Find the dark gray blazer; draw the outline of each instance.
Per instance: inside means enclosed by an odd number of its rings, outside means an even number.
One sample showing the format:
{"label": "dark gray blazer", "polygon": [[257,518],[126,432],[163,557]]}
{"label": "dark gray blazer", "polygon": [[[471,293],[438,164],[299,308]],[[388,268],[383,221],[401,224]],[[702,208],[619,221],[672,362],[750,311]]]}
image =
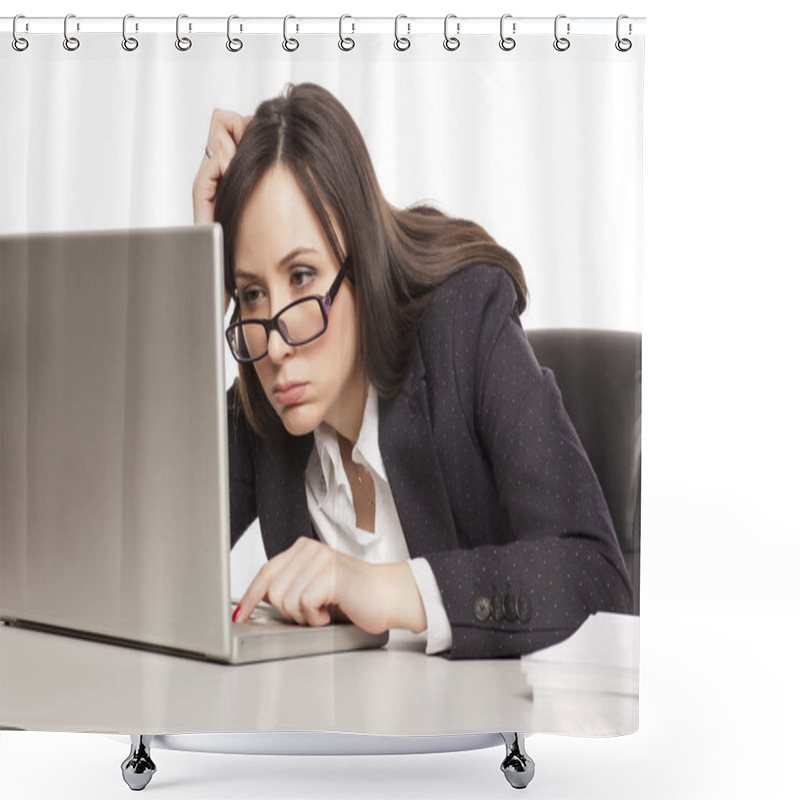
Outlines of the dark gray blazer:
{"label": "dark gray blazer", "polygon": [[[562,640],[572,633],[591,612],[604,611],[631,612],[632,590],[602,492],[582,446],[563,407],[553,374],[538,365],[517,314],[515,286],[503,269],[477,264],[451,277],[435,293],[418,332],[418,346],[402,391],[392,399],[379,398],[379,444],[394,500],[411,557],[425,556],[433,569],[453,633],[452,649],[443,654],[454,659],[524,654]],[[316,537],[307,507],[305,469],[314,446],[314,434],[296,437],[283,430],[273,444],[256,437],[246,423],[235,386],[229,391],[230,505],[232,546],[257,515],[266,552],[270,557],[288,548],[300,536]]]}

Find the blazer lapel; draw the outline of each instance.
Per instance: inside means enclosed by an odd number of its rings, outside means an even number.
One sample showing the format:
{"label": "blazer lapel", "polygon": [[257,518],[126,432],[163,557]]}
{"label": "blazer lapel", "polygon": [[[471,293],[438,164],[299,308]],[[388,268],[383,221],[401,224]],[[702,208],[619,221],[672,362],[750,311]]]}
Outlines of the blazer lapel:
{"label": "blazer lapel", "polygon": [[396,507],[411,558],[427,553],[458,548],[458,542],[455,525],[451,512],[447,488],[439,464],[432,429],[426,389],[425,369],[417,341],[410,371],[402,391],[392,399],[379,398],[379,446]]}
{"label": "blazer lapel", "polygon": [[265,507],[259,510],[259,517],[263,520],[261,529],[269,534],[263,537],[269,558],[287,549],[301,536],[316,538],[308,509],[305,482],[305,471],[314,443],[313,433],[298,437],[294,437],[282,430],[277,446],[281,455],[274,459],[274,463],[284,468],[270,471],[268,479],[272,484],[270,495],[272,499]]}

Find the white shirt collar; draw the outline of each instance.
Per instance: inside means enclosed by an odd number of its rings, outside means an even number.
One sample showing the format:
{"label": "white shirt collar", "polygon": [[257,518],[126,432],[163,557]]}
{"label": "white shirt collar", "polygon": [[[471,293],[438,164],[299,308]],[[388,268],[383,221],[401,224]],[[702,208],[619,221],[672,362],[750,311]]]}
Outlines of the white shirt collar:
{"label": "white shirt collar", "polygon": [[[353,461],[364,465],[374,474],[388,483],[379,447],[379,420],[377,391],[370,381],[360,432],[353,447],[352,456]],[[348,481],[344,468],[339,447],[337,432],[328,423],[323,422],[314,429],[315,444],[325,484],[324,497],[328,496],[333,487],[347,485]]]}

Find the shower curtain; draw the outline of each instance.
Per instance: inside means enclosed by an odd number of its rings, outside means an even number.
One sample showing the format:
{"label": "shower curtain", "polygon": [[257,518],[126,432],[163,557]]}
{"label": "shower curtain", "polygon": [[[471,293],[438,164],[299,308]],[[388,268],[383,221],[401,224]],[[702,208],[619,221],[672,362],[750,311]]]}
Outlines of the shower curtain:
{"label": "shower curtain", "polygon": [[[193,184],[206,159],[215,156],[208,134],[215,109],[253,116],[260,103],[305,83],[322,87],[344,107],[362,135],[384,199],[395,210],[423,204],[453,218],[473,221],[519,262],[528,290],[527,304],[518,318],[544,367],[535,338],[565,331],[638,334],[641,330],[643,19],[512,18],[495,19],[211,18],[146,19],[92,20],[1,20],[0,234],[157,228],[193,225]],[[432,631],[433,613],[443,614],[452,644],[435,649],[425,631],[401,641],[425,662],[432,679],[469,661],[506,670],[509,656],[527,688],[526,710],[496,720],[497,728],[585,735],[619,735],[638,727],[638,471],[632,470],[622,516],[629,527],[596,556],[603,576],[616,575],[622,600],[598,601],[571,630],[514,652],[458,646],[464,621],[456,618],[458,603],[468,606],[469,626],[531,624],[531,605],[555,603],[552,594],[532,595],[499,579],[484,592],[469,586],[462,597],[444,582],[444,563],[457,583],[458,560],[409,550],[432,568],[415,576]],[[264,532],[256,518],[231,551],[231,595],[241,599],[265,561]],[[496,530],[479,542],[460,536],[458,517],[470,513],[466,498],[450,495],[458,549],[469,555],[513,542],[515,533]],[[348,732],[348,698],[336,697],[326,709],[325,722],[284,716],[282,730],[327,729]],[[436,733],[476,733],[462,722],[458,707],[481,698],[452,695],[450,717],[437,717]],[[432,732],[377,718],[355,732],[412,735]],[[621,388],[635,412],[627,443],[638,449],[639,384],[630,378]],[[571,592],[570,560],[525,564],[531,572],[547,570]],[[163,733],[220,731],[213,717],[190,723],[173,718]],[[507,482],[496,500],[502,510],[536,488],[520,479],[515,500]],[[513,458],[535,454],[540,434],[524,430]],[[142,685],[129,691],[167,698],[174,687]],[[487,475],[498,485],[497,464],[481,439]],[[383,511],[399,501],[399,490],[386,481]],[[379,709],[398,716],[410,698],[396,698]],[[238,366],[226,345],[228,385],[238,378]],[[29,724],[23,710],[2,724],[23,729]],[[486,365],[503,363],[500,351],[490,349],[483,354]],[[575,362],[590,373],[594,360],[582,350]],[[37,716],[41,730],[62,729],[45,714]],[[436,426],[437,397],[430,397],[428,426]],[[266,703],[281,690],[273,684],[253,704]],[[457,459],[437,438],[437,459]],[[599,401],[590,393],[582,399],[587,410]],[[574,543],[580,532],[557,530]],[[451,352],[446,341],[430,352]],[[78,718],[74,730],[93,730]],[[225,323],[235,321],[236,300]],[[426,365],[435,386],[435,364]],[[459,314],[457,301],[446,313]],[[3,670],[4,693],[11,691]]]}

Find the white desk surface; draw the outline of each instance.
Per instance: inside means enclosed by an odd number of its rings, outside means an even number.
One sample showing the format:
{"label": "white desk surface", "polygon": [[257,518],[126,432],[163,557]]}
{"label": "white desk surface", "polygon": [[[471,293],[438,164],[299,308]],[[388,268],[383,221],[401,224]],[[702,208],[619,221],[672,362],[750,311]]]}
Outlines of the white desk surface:
{"label": "white desk surface", "polygon": [[637,730],[638,708],[611,695],[544,691],[536,704],[519,659],[455,660],[425,655],[423,639],[403,631],[393,631],[386,648],[234,666],[218,664],[1,625],[0,630],[0,726],[25,730],[152,734],[277,731],[328,731],[398,736],[459,734],[510,731],[569,733],[590,736],[612,735]]}

